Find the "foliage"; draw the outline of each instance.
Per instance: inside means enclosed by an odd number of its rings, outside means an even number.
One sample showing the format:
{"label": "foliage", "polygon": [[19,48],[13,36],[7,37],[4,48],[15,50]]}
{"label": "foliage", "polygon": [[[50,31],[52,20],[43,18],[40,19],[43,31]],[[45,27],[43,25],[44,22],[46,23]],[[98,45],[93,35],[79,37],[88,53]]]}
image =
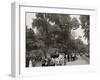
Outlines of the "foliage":
{"label": "foliage", "polygon": [[81,25],[84,30],[84,34],[85,38],[89,41],[89,26],[90,24],[89,19],[90,19],[89,15],[81,15],[80,17]]}
{"label": "foliage", "polygon": [[[50,48],[54,48],[64,51],[62,52],[66,54],[65,55],[70,53],[75,50],[75,51],[80,52],[86,52],[86,45],[84,45],[82,41],[80,39],[74,40],[71,38],[71,29],[75,29],[79,28],[80,23],[79,22],[76,18],[71,19],[70,15],[62,14],[56,14],[40,13],[36,13],[36,19],[33,19],[32,26],[33,28],[31,29],[26,28],[26,51],[29,52],[28,55],[29,53],[35,55],[33,54],[37,55],[35,54],[37,53],[32,50],[38,51],[41,50],[41,53],[39,54],[43,54],[46,58],[48,53],[48,52]],[[81,16],[80,18],[82,27],[84,30],[86,38],[88,37],[87,34],[88,34],[87,31],[88,27],[84,27],[84,26],[88,26],[89,24],[87,17]],[[36,28],[38,30],[38,34],[34,32],[34,28]],[[86,24],[88,25],[83,25]],[[87,20],[84,20],[85,19]]]}

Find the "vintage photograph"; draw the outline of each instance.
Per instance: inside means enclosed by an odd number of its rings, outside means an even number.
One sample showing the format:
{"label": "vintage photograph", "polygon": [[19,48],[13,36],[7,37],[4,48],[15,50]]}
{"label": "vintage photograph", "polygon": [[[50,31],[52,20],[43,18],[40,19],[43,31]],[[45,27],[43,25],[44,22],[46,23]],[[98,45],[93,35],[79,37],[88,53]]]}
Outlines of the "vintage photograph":
{"label": "vintage photograph", "polygon": [[25,53],[25,65],[27,68],[34,67],[42,67],[59,66],[76,65],[86,65],[90,64],[90,51],[89,53],[90,37],[89,31],[90,29],[90,17],[89,15],[75,14],[69,14],[51,13],[44,13],[30,12],[26,12],[25,15],[25,28],[26,26],[25,35],[25,41],[26,39],[25,46],[26,50]]}

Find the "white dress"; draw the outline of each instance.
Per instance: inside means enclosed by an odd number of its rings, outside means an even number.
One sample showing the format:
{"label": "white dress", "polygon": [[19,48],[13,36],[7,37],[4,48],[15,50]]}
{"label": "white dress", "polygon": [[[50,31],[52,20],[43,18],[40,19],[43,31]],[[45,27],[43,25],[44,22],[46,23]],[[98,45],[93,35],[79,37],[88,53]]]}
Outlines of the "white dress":
{"label": "white dress", "polygon": [[30,59],[29,63],[29,67],[32,67],[32,61]]}

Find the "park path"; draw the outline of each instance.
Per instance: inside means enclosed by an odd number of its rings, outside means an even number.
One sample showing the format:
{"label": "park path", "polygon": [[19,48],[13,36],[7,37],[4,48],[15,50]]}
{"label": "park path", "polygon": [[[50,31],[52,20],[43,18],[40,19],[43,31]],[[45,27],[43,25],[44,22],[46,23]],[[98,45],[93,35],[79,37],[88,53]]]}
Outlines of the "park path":
{"label": "park path", "polygon": [[37,67],[42,66],[42,63],[40,62],[36,62],[38,63],[34,66]]}
{"label": "park path", "polygon": [[65,63],[68,65],[80,65],[85,64],[89,64],[89,60],[86,56],[82,55],[84,56],[77,56],[77,60]]}

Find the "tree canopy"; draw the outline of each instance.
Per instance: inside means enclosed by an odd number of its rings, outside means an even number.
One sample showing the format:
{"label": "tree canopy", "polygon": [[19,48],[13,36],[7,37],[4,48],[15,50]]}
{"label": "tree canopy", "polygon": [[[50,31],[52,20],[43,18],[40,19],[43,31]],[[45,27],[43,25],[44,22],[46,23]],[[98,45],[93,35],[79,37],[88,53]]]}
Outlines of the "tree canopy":
{"label": "tree canopy", "polygon": [[[80,39],[76,39],[76,40],[71,38],[71,31],[72,29],[76,29],[79,28],[80,23],[79,22],[75,17],[71,19],[70,15],[66,14],[57,14],[41,13],[36,13],[36,19],[33,19],[32,25],[32,29],[30,29],[26,28],[26,51],[31,52],[31,53],[34,52],[33,50],[35,50],[35,55],[37,49],[38,52],[40,50],[44,52],[41,54],[44,54],[46,58],[46,56],[50,48],[56,48],[63,51],[65,54],[69,53],[74,50],[78,52],[86,52],[86,45],[84,45],[82,41]],[[84,36],[89,39],[89,16],[80,16],[80,19],[82,27],[84,30],[85,35]],[[38,34],[34,32],[33,28],[34,29],[36,28],[38,32]]]}

